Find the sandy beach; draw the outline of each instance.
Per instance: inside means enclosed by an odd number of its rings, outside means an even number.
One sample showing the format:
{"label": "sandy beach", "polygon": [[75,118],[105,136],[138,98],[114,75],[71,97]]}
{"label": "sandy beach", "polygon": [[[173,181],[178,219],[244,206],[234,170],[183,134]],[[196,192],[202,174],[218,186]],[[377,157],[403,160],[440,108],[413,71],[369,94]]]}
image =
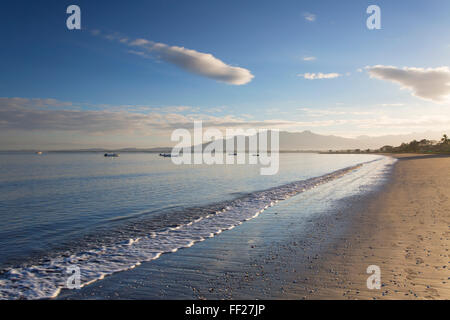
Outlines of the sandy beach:
{"label": "sandy beach", "polygon": [[[442,156],[406,155],[394,155],[399,159],[393,171],[391,180],[383,190],[369,199],[353,206],[353,226],[342,239],[322,254],[320,261],[314,264],[314,272],[307,285],[317,289],[305,296],[309,299],[450,299],[450,261],[449,257],[450,239],[450,157]],[[368,276],[365,269],[370,265],[380,266],[382,286],[380,290],[368,290],[365,284]],[[289,298],[298,298],[297,294],[292,294]]]}

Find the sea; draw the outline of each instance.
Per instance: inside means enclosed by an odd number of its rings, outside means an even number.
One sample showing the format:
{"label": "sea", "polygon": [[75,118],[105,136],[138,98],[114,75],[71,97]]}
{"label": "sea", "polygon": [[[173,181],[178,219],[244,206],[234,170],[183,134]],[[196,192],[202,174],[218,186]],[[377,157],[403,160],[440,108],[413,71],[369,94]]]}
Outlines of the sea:
{"label": "sea", "polygon": [[[333,193],[342,197],[376,188],[389,174],[395,160],[381,155],[347,154],[280,153],[280,168],[278,174],[270,176],[260,175],[260,165],[174,165],[170,159],[149,153],[124,153],[116,158],[105,157],[99,152],[55,152],[39,155],[28,152],[0,152],[0,299],[42,299],[58,297],[62,289],[67,287],[74,274],[79,276],[79,285],[84,288],[110,275],[130,270],[159,259],[163,254],[173,254],[182,249],[189,250],[197,244],[216,237],[263,215],[266,210],[288,199],[307,192],[312,195],[315,191]],[[300,215],[309,211],[315,198],[310,196],[311,201],[298,201],[296,208]],[[335,188],[317,188],[346,178],[345,183],[337,184]]]}

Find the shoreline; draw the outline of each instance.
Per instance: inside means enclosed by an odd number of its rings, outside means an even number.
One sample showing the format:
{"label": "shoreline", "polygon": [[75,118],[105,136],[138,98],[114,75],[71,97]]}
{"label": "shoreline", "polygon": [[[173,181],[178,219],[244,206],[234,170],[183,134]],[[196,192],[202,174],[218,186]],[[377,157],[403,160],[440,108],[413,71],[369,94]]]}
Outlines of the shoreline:
{"label": "shoreline", "polygon": [[[450,299],[450,261],[449,257],[450,237],[450,156],[413,154],[396,154],[392,156],[398,159],[386,188],[373,196],[349,209],[354,213],[353,224],[348,233],[338,242],[323,254],[315,273],[309,282],[310,286],[320,288],[307,296],[308,299]],[[369,290],[365,284],[368,276],[365,269],[371,265],[378,265],[381,270],[381,290]],[[299,298],[294,292],[285,298]]]}
{"label": "shoreline", "polygon": [[[450,299],[449,263],[450,187],[450,157],[406,154],[396,154],[397,161],[384,183],[374,190],[333,201],[337,187],[345,185],[346,181],[321,186],[323,201],[317,202],[318,192],[307,192],[280,203],[257,218],[247,222],[239,227],[185,250],[163,255],[157,260],[142,265],[132,270],[115,274],[75,292],[64,290],[57,299],[191,299],[195,300],[236,299],[286,299],[290,300],[309,299],[337,299]],[[365,272],[369,265],[378,265],[381,270],[381,290],[369,290],[365,284],[370,275]],[[305,215],[304,209],[315,205],[310,215]]]}
{"label": "shoreline", "polygon": [[379,170],[385,166],[376,162],[349,174],[280,202],[276,206],[268,208],[257,218],[246,222],[235,228],[185,250],[180,250],[175,253],[164,254],[158,259],[141,265],[135,269],[114,274],[77,291],[63,290],[57,299],[252,299],[292,299],[298,297],[290,295],[292,286],[301,291],[303,296],[312,290],[310,276],[306,276],[311,270],[315,270],[314,263],[318,262],[320,256],[346,233],[352,220],[352,216],[347,209],[349,203],[358,203],[363,197],[368,197],[381,187],[386,180],[386,174]]}

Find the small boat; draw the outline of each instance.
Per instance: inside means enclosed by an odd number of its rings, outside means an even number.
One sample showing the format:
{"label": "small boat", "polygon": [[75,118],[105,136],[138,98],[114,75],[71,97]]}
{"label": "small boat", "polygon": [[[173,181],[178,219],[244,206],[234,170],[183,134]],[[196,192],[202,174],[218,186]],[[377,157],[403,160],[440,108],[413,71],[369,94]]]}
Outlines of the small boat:
{"label": "small boat", "polygon": [[36,155],[41,155],[44,153],[40,151],[38,151],[37,150]]}
{"label": "small boat", "polygon": [[168,153],[160,153],[159,156],[164,157],[172,157],[172,154]]}
{"label": "small boat", "polygon": [[104,157],[118,157],[121,155],[114,153],[106,153],[105,152]]}

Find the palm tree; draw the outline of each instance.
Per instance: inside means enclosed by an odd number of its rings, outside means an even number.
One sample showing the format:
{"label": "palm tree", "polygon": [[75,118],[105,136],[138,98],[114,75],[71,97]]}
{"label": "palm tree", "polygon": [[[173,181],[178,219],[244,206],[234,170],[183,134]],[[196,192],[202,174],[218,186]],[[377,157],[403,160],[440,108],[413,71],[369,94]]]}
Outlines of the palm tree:
{"label": "palm tree", "polygon": [[444,134],[441,140],[442,144],[448,144],[450,140],[446,134]]}

